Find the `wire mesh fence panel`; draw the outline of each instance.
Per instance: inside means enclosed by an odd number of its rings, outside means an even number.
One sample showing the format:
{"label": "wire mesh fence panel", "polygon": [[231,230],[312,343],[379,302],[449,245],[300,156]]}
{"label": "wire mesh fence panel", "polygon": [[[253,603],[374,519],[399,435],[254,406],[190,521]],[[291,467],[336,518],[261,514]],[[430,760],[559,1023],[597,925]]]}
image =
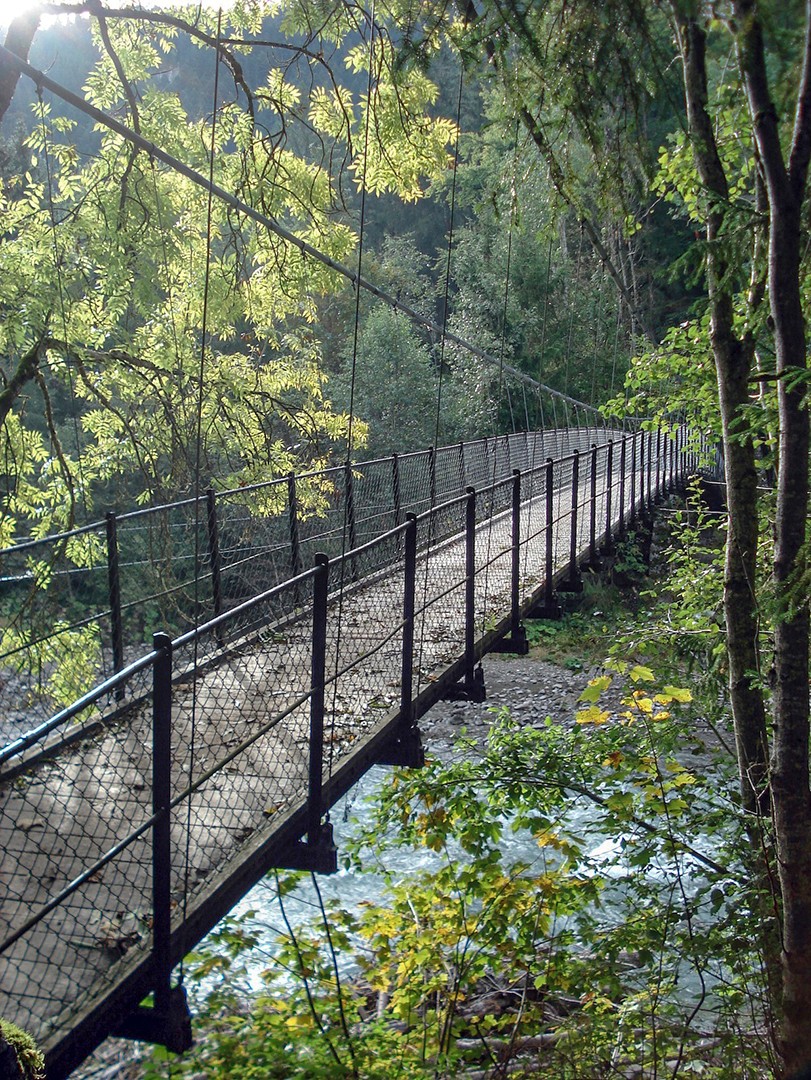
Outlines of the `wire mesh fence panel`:
{"label": "wire mesh fence panel", "polygon": [[[330,599],[327,615],[326,674],[323,775],[327,776],[343,757],[375,724],[399,705],[401,694],[401,663],[403,643],[404,568],[405,562],[404,529],[380,538],[330,564]],[[345,588],[354,575],[363,582],[363,587]],[[375,574],[382,565],[387,568],[385,574]]]}
{"label": "wire mesh fence panel", "polygon": [[353,468],[354,530],[355,546],[362,545],[393,528],[399,523],[397,509],[397,500],[391,457],[362,464]]}
{"label": "wire mesh fence panel", "polygon": [[209,565],[218,557],[219,563],[221,610],[226,610],[296,574],[298,569],[291,556],[291,528],[289,495],[287,481],[279,481],[252,490],[218,493],[210,499],[207,517],[207,552]]}
{"label": "wire mesh fence panel", "polygon": [[435,499],[435,475],[432,450],[400,456],[401,500],[403,513],[419,514],[429,509]]}
{"label": "wire mesh fence panel", "polygon": [[[197,672],[196,677],[184,676],[174,685],[172,725],[172,790],[177,801],[172,822],[173,890],[184,905],[202,882],[238,852],[240,844],[276,814],[302,798],[307,785],[310,676],[312,662],[310,605],[311,575],[305,575],[297,582],[276,587],[265,597],[242,606],[214,624],[180,640],[174,648],[175,671]],[[221,656],[223,637],[230,645]]]}
{"label": "wire mesh fence panel", "polygon": [[[40,1040],[46,1036],[62,1007],[74,1005],[129,949],[149,944],[151,920],[151,848],[148,835],[151,813],[151,714],[148,701],[152,679],[149,657],[123,676],[116,686],[86,705],[4,751],[0,768],[0,832],[3,902],[0,914],[0,1014],[30,1030]],[[55,754],[55,743],[63,744],[58,756],[42,757],[47,747]],[[134,703],[122,708],[119,691]]]}
{"label": "wire mesh fence panel", "polygon": [[476,518],[477,524],[475,549],[476,603],[476,625],[481,633],[486,633],[510,612],[512,578],[513,482],[512,477],[498,481],[476,494]]}
{"label": "wire mesh fence panel", "polygon": [[[53,540],[32,541],[0,553],[0,669],[3,707],[0,717],[0,745],[17,735],[20,729],[80,695],[90,681],[97,681],[111,670],[107,600],[107,572],[103,539],[91,532],[83,531]],[[70,671],[59,661],[71,650],[76,653],[76,662]]]}
{"label": "wire mesh fence panel", "polygon": [[482,488],[492,481],[492,475],[490,466],[487,441],[483,440],[477,442],[466,444],[464,448],[465,483],[466,487]]}
{"label": "wire mesh fence panel", "polygon": [[455,445],[437,448],[434,454],[434,503],[441,503],[462,493],[471,482],[467,477],[465,461],[465,444],[460,443]]}
{"label": "wire mesh fence panel", "polygon": [[437,506],[418,520],[417,545],[420,553],[417,568],[416,605],[416,627],[418,675],[417,684],[418,690],[438,667],[455,659],[464,645],[465,627],[465,572],[464,541],[466,498],[462,498]]}

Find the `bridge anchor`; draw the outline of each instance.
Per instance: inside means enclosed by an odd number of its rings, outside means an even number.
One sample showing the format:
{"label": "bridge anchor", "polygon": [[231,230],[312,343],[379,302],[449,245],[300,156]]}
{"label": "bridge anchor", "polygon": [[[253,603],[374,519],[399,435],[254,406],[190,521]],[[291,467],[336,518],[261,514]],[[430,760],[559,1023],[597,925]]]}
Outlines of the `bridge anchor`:
{"label": "bridge anchor", "polygon": [[414,725],[383,748],[377,758],[377,764],[410,768],[423,768],[425,764],[424,751],[418,726]]}
{"label": "bridge anchor", "polygon": [[193,1045],[191,1015],[188,1007],[185,989],[181,984],[169,990],[162,1008],[140,1005],[123,1022],[112,1034],[118,1037],[164,1046],[173,1053],[183,1053]]}
{"label": "bridge anchor", "polygon": [[470,701],[479,703],[486,701],[486,691],[483,670],[480,663],[473,671],[467,672],[462,680],[448,687],[442,695],[444,700],[457,701]]}
{"label": "bridge anchor", "polygon": [[333,839],[333,830],[330,822],[320,824],[317,839],[299,840],[288,847],[276,862],[278,869],[305,870],[325,874],[337,873],[337,849]]}
{"label": "bridge anchor", "polygon": [[529,651],[529,644],[526,633],[526,629],[523,625],[519,625],[512,629],[509,634],[495,642],[490,648],[490,652],[497,653],[507,653],[517,655],[527,655]]}

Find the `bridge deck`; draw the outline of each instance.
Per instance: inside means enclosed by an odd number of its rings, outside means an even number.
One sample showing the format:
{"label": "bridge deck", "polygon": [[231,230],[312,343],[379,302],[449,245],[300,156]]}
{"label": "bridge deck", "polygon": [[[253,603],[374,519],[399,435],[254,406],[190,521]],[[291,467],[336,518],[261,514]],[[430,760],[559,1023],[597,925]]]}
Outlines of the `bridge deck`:
{"label": "bridge deck", "polygon": [[[153,832],[153,659],[129,670],[108,692],[6,759],[0,767],[0,879],[4,894],[0,956],[0,1014],[32,1031],[48,1052],[48,1078],[64,1076],[106,1035],[122,1027],[133,1008],[155,985]],[[463,675],[470,675],[470,644],[478,657],[509,629],[513,566],[520,568],[519,608],[525,612],[544,590],[550,537],[553,573],[560,578],[570,560],[572,458],[556,465],[553,500],[547,497],[547,470],[538,470],[521,483],[518,549],[512,545],[511,479],[500,481],[475,499],[473,588],[464,558],[470,555],[470,499],[458,498],[422,516],[414,527],[417,544],[411,683],[413,717],[402,717],[402,658],[405,645],[406,529],[398,529],[331,564],[325,625],[324,734],[319,748],[320,815],[373,763],[399,758],[404,730]],[[175,964],[264,872],[290,861],[291,851],[308,826],[308,784],[311,774],[314,642],[313,623],[314,576],[310,572],[175,644],[172,694],[169,883],[173,913],[168,949]],[[603,533],[611,491],[614,523],[631,517],[630,481],[620,509],[617,475],[602,471],[598,488],[583,469],[576,516],[580,560]]]}

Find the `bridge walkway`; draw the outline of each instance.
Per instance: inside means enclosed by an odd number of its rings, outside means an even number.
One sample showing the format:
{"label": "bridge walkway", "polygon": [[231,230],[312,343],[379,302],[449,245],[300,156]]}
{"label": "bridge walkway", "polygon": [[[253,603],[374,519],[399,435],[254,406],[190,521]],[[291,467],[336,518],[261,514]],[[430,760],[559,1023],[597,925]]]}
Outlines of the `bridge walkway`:
{"label": "bridge walkway", "polygon": [[[0,825],[3,937],[0,943],[0,1014],[30,1030],[46,1050],[49,1080],[67,1075],[106,1035],[117,1032],[181,1045],[186,1038],[184,1009],[169,985],[170,970],[257,880],[274,865],[330,870],[335,856],[322,818],[331,805],[374,763],[421,763],[417,720],[441,696],[482,694],[474,664],[507,637],[507,647],[521,651],[520,619],[533,609],[554,616],[554,587],[574,574],[683,475],[689,455],[659,463],[649,449],[643,468],[621,475],[608,443],[591,451],[591,468],[578,469],[575,454],[459,495],[334,560],[321,559],[310,569],[172,642],[160,635],[152,652],[0,754]],[[155,991],[154,1007],[138,1010],[138,1003]]]}

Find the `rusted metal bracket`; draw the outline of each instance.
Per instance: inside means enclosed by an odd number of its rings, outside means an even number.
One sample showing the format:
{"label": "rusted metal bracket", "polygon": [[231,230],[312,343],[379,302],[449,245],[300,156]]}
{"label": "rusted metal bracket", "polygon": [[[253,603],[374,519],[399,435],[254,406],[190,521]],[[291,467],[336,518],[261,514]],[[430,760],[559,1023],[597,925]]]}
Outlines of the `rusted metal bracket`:
{"label": "rusted metal bracket", "polygon": [[332,874],[337,872],[337,848],[334,842],[332,824],[327,822],[321,824],[316,839],[309,835],[307,840],[302,839],[289,846],[276,861],[278,869],[310,871],[323,874]]}
{"label": "rusted metal bracket", "polygon": [[185,989],[181,984],[170,989],[162,1009],[152,1006],[139,1005],[112,1034],[118,1037],[164,1046],[174,1053],[183,1053],[193,1045],[191,1016],[188,1006]]}

